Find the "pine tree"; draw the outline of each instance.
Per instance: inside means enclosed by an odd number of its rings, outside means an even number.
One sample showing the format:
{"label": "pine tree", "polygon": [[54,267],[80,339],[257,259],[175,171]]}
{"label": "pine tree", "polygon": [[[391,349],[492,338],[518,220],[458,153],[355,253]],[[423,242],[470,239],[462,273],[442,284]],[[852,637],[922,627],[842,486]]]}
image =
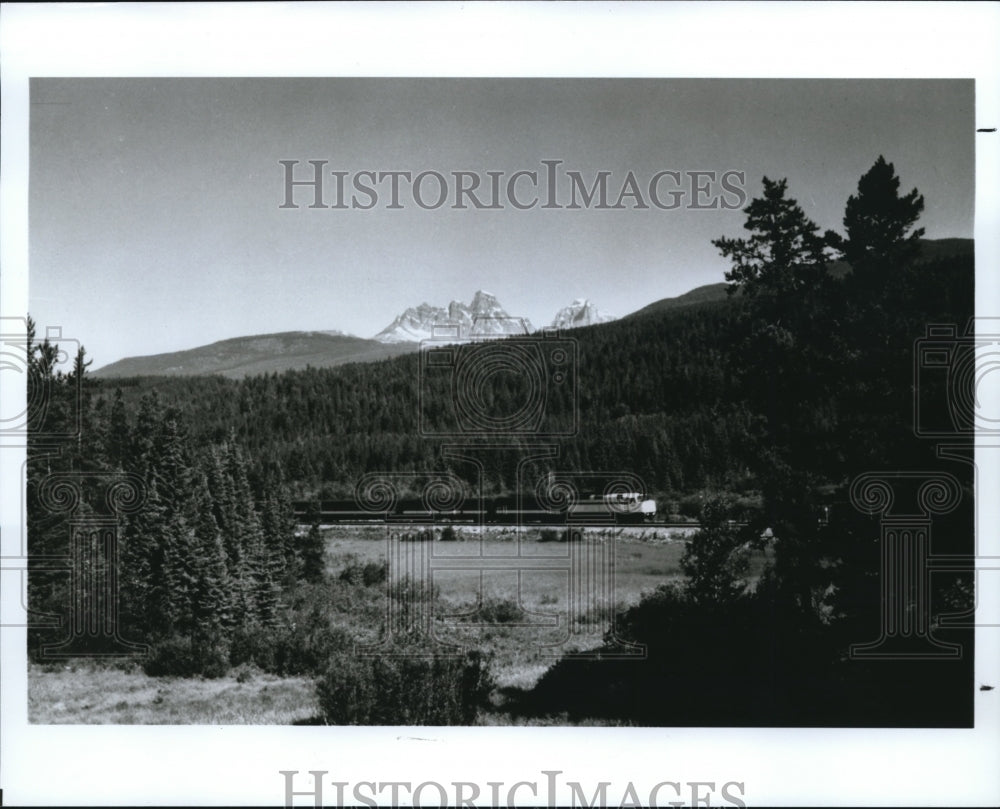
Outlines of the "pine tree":
{"label": "pine tree", "polygon": [[215,519],[207,477],[200,473],[195,487],[196,515],[192,553],[192,569],[194,576],[192,596],[193,629],[196,639],[201,638],[208,644],[218,644],[221,650],[224,640],[234,625],[229,577],[226,566],[226,554],[220,531]]}
{"label": "pine tree", "polygon": [[122,552],[121,591],[123,624],[138,637],[162,636],[170,630],[170,623],[166,616],[168,584],[165,579],[164,560],[166,548],[170,541],[165,529],[166,508],[160,496],[156,479],[146,481],[146,499],[141,510],[129,519],[125,530]]}
{"label": "pine tree", "polygon": [[137,473],[144,479],[148,479],[155,461],[155,444],[163,418],[163,410],[158,393],[155,389],[140,398],[136,420],[127,455],[128,459],[127,470]]}
{"label": "pine tree", "polygon": [[325,544],[320,526],[320,513],[318,504],[310,507],[310,511],[307,519],[310,524],[310,528],[307,534],[303,537],[300,552],[303,578],[310,582],[320,582],[325,576]]}
{"label": "pine tree", "polygon": [[252,606],[249,588],[249,577],[247,555],[243,542],[243,536],[235,484],[227,461],[232,449],[228,443],[210,449],[206,461],[208,482],[214,516],[225,554],[227,575],[230,586],[231,604],[235,622],[241,626],[252,619]]}
{"label": "pine tree", "polygon": [[884,284],[887,274],[904,267],[915,258],[919,251],[919,239],[924,235],[924,228],[914,228],[924,208],[924,199],[915,188],[903,197],[899,195],[900,179],[895,173],[894,165],[888,162],[880,155],[873,166],[859,180],[857,194],[848,197],[843,222],[847,237],[843,239],[835,234],[831,237],[840,251],[841,255],[852,267],[854,281],[867,287],[876,287]]}
{"label": "pine tree", "polygon": [[795,200],[786,198],[787,180],[772,181],[763,177],[764,195],[756,198],[745,208],[746,220],[743,227],[752,233],[748,239],[719,238],[712,241],[724,256],[733,260],[733,267],[725,275],[732,291],[739,289],[751,297],[764,292],[784,297],[818,285],[826,275],[827,253],[827,239],[818,235],[819,227],[808,218]]}
{"label": "pine tree", "polygon": [[237,615],[243,625],[249,627],[259,623],[269,625],[275,620],[278,602],[278,583],[273,576],[274,564],[265,542],[259,516],[256,509],[248,475],[248,466],[240,448],[231,440],[222,447],[222,473],[224,484],[223,519],[220,523],[230,561],[230,576],[234,583]]}
{"label": "pine tree", "polygon": [[130,449],[133,439],[126,406],[121,388],[116,388],[111,406],[108,412],[103,434],[106,461],[111,469],[121,471],[130,465]]}
{"label": "pine tree", "polygon": [[293,511],[286,487],[282,483],[280,468],[265,476],[262,485],[262,492],[259,502],[259,513],[266,544],[272,556],[272,575],[279,581],[296,574],[297,561],[295,551],[295,524]]}

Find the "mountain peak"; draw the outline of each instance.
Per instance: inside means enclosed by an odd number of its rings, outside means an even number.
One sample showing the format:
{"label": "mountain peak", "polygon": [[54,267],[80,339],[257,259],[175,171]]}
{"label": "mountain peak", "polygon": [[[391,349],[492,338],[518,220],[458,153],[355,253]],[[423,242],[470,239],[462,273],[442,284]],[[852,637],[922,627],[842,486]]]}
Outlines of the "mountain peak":
{"label": "mountain peak", "polygon": [[[372,339],[385,343],[418,342],[440,336],[441,331],[435,332],[435,328],[446,327],[450,338],[460,340],[529,334],[534,330],[527,319],[511,316],[491,292],[480,288],[474,294],[469,305],[454,299],[444,308],[426,303],[407,309]],[[559,329],[577,328],[616,320],[613,315],[603,313],[586,297],[576,297],[570,305],[558,311],[552,322],[552,328]]]}
{"label": "mountain peak", "polygon": [[527,320],[509,315],[493,294],[481,289],[476,291],[469,305],[453,299],[446,308],[423,304],[419,307],[407,309],[372,339],[385,343],[417,342],[433,338],[436,327],[452,327],[458,339],[467,339],[471,337],[488,337],[530,333],[531,327]]}
{"label": "mountain peak", "polygon": [[616,317],[606,313],[601,313],[597,306],[584,297],[574,299],[572,303],[558,312],[553,320],[551,328],[558,329],[566,329],[575,328],[613,321]]}

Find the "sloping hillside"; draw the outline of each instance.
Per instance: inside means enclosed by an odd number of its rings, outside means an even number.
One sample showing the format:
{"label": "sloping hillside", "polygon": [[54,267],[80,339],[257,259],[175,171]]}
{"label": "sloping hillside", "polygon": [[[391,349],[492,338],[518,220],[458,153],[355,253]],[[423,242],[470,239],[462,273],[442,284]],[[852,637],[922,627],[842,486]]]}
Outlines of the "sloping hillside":
{"label": "sloping hillside", "polygon": [[[661,299],[646,306],[627,316],[632,317],[648,315],[699,304],[703,304],[723,300],[727,297],[727,283],[723,282],[701,286],[679,296]],[[957,256],[971,256],[974,251],[974,240],[961,238],[947,238],[934,240],[920,239],[920,261],[930,262]],[[841,278],[850,271],[850,266],[845,261],[832,261],[829,265],[830,276]]]}
{"label": "sloping hillside", "polygon": [[235,338],[183,351],[139,357],[129,357],[100,368],[92,374],[98,378],[106,378],[148,375],[195,375],[218,374],[232,378],[295,369],[331,367],[347,363],[377,360],[413,351],[414,344],[391,345],[356,337],[311,331],[307,332],[290,332]]}

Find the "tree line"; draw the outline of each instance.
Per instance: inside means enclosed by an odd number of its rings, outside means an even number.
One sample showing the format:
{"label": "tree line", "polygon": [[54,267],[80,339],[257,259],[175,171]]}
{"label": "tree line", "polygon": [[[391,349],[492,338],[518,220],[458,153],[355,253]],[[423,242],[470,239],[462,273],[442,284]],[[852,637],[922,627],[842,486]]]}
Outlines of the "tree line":
{"label": "tree line", "polygon": [[[851,648],[880,637],[883,600],[895,596],[883,588],[879,519],[852,506],[846,489],[861,472],[948,472],[959,482],[963,497],[954,513],[933,518],[934,553],[973,554],[973,499],[971,465],[937,459],[934,443],[914,434],[914,397],[953,398],[952,417],[968,422],[973,401],[970,379],[952,379],[952,387],[921,377],[913,346],[930,324],[957,324],[960,332],[973,313],[972,255],[920,261],[922,229],[916,226],[925,202],[916,190],[901,194],[893,165],[880,157],[863,177],[845,207],[843,235],[820,229],[788,194],[787,181],[763,179],[763,194],[746,206],[745,238],[721,237],[714,244],[733,263],[726,279],[741,303],[727,350],[740,396],[753,420],[751,470],[762,492],[762,508],[744,528],[730,522],[734,501],[725,491],[705,499],[700,530],[687,543],[683,561],[684,583],[663,585],[619,616],[600,653],[610,658],[627,643],[645,648],[642,663],[563,659],[545,673],[535,688],[521,695],[515,711],[530,716],[565,712],[572,720],[599,717],[653,725],[972,727],[974,635],[969,622],[946,625],[943,616],[968,616],[975,602],[971,569],[927,577],[927,598],[907,601],[910,620],[923,619],[935,640],[960,644],[962,655],[949,659],[924,654],[932,643],[919,646],[922,654],[866,660],[852,657]],[[770,554],[770,562],[756,582],[748,574],[753,550]],[[971,447],[971,436],[956,424],[949,445]],[[838,278],[829,272],[831,261],[846,260],[850,271]]]}
{"label": "tree line", "polygon": [[[84,375],[89,362],[81,346],[71,371],[63,374],[53,360],[58,350],[48,339],[36,344],[30,319],[26,349],[29,360],[29,401],[44,402],[29,435],[26,499],[30,555],[29,604],[35,615],[62,615],[74,598],[96,598],[96,594],[71,593],[75,579],[41,560],[67,556],[73,520],[101,514],[117,518],[119,544],[117,634],[134,642],[186,647],[200,663],[226,668],[235,647],[253,645],[255,637],[280,625],[283,594],[301,580],[314,581],[323,576],[322,540],[315,532],[298,537],[288,492],[278,467],[262,468],[232,434],[208,445],[194,441],[181,410],[165,404],[155,390],[144,393],[130,410],[120,390],[109,400],[94,395],[94,387]],[[52,509],[44,494],[53,475],[77,481],[75,509]],[[103,494],[117,481],[134,481],[140,505],[119,515]],[[36,628],[32,633],[34,653],[40,640],[53,641],[52,633]],[[55,446],[46,437],[55,434],[73,436]]]}

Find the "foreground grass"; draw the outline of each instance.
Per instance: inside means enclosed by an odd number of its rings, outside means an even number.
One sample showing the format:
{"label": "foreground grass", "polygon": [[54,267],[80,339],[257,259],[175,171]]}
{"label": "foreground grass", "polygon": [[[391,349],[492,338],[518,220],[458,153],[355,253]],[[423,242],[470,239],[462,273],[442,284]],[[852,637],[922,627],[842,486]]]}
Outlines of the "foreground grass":
{"label": "foreground grass", "polygon": [[[669,581],[681,581],[680,559],[684,551],[683,536],[655,529],[586,530],[584,542],[592,549],[614,545],[614,589],[587,603],[572,604],[566,570],[443,570],[434,576],[433,642],[452,649],[478,649],[491,655],[496,686],[491,709],[480,713],[478,725],[530,724],[535,725],[610,724],[599,720],[569,721],[566,716],[523,718],[510,711],[519,695],[531,690],[562,654],[594,651],[603,645],[609,617],[607,605],[615,615],[640,602],[642,595]],[[82,660],[61,665],[32,665],[29,670],[29,722],[40,724],[312,724],[320,714],[312,677],[282,677],[244,669],[215,680],[147,676],[138,666],[126,668]],[[341,583],[338,575],[350,564],[384,561],[390,548],[385,528],[337,528],[326,531],[329,586],[313,594],[324,600],[331,625],[344,630],[362,644],[376,643],[385,617],[386,600],[385,585],[358,586]],[[558,557],[568,552],[565,543],[540,542],[537,530],[516,535],[511,529],[493,528],[481,532],[462,528],[457,542],[433,543],[435,557],[510,557],[517,569],[517,557]],[[751,577],[758,575],[766,559],[758,552],[752,561]]]}
{"label": "foreground grass", "polygon": [[312,680],[305,677],[281,677],[260,673],[253,674],[244,682],[238,682],[236,673],[214,680],[146,676],[141,670],[122,670],[82,661],[58,667],[30,664],[28,680],[28,718],[32,724],[129,724],[289,725],[308,721],[319,713]]}

